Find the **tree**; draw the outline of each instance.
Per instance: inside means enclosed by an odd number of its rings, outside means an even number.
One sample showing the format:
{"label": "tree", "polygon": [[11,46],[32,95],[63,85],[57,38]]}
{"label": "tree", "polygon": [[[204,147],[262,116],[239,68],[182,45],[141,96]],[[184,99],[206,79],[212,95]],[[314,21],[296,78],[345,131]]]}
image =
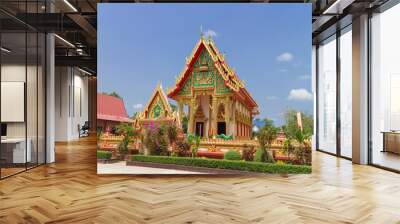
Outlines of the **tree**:
{"label": "tree", "polygon": [[[284,116],[285,124],[282,126],[285,133],[286,137],[291,139],[295,139],[299,129],[298,127],[297,118],[297,111],[291,108],[288,108],[284,114]],[[311,136],[313,132],[313,119],[312,115],[304,112],[301,112],[303,130],[303,134],[307,136]]]}
{"label": "tree", "polygon": [[313,120],[312,115],[302,112],[301,113],[303,131],[298,127],[297,118],[297,111],[289,108],[285,113],[285,124],[283,127],[286,136],[286,140],[284,146],[284,150],[289,156],[292,154],[295,156],[296,160],[302,164],[311,164],[311,146],[310,139],[313,132]]}
{"label": "tree", "polygon": [[270,148],[274,139],[276,139],[278,130],[274,125],[272,120],[268,119],[264,119],[264,127],[259,131],[257,136],[259,142],[260,148],[258,153],[261,158],[259,159],[263,162],[275,162],[272,156],[268,151],[267,148]]}
{"label": "tree", "polygon": [[264,125],[262,129],[260,131],[262,139],[261,141],[262,141],[269,147],[270,147],[273,141],[274,140],[275,140],[277,136],[278,128],[274,126],[273,121],[270,119],[264,119]]}
{"label": "tree", "polygon": [[139,112],[134,112],[134,113],[131,117],[131,119],[135,119],[139,116]]}
{"label": "tree", "polygon": [[177,142],[178,138],[178,130],[176,126],[167,124],[163,124],[159,126],[154,128],[150,128],[146,130],[144,139],[144,143],[146,147],[150,152],[151,155],[169,155],[169,146],[172,146],[172,152],[174,152],[175,143]]}
{"label": "tree", "polygon": [[167,134],[167,130],[165,125],[163,125],[153,128],[147,129],[145,134],[144,143],[146,147],[151,155],[168,155],[168,146],[169,146]]}
{"label": "tree", "polygon": [[115,97],[122,99],[122,98],[119,94],[114,91],[113,91],[107,95]]}
{"label": "tree", "polygon": [[195,157],[197,154],[198,149],[200,144],[201,138],[200,136],[196,136],[196,135],[189,134],[187,138],[188,139],[188,143],[191,145],[192,157]]}
{"label": "tree", "polygon": [[295,138],[294,138],[297,143],[297,147],[295,147],[294,153],[297,160],[298,161],[302,164],[311,164],[311,143],[310,141],[311,133],[305,132],[303,129],[303,131],[298,128],[296,132],[295,133]]}
{"label": "tree", "polygon": [[131,141],[132,141],[132,137],[137,136],[138,134],[133,128],[131,124],[123,123],[116,126],[116,133],[119,135],[123,136],[123,138],[119,144],[118,145],[118,150],[121,156],[126,156],[124,155],[128,154],[128,146]]}
{"label": "tree", "polygon": [[285,139],[284,142],[283,146],[283,150],[287,155],[289,159],[290,157],[294,152],[295,150],[295,148],[292,143],[291,139]]}

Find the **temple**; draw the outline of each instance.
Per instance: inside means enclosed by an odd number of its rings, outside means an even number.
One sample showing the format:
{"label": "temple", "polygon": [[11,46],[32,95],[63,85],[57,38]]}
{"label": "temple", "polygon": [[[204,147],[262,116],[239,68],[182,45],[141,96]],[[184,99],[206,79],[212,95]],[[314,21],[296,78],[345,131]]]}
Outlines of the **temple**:
{"label": "temple", "polygon": [[138,129],[146,128],[151,125],[170,124],[174,124],[180,127],[180,120],[177,113],[173,111],[172,107],[168,101],[168,99],[163,90],[161,84],[158,84],[144,109],[138,116],[135,120],[134,126]]}
{"label": "temple", "polygon": [[205,39],[202,35],[188,59],[181,73],[176,80],[174,86],[168,92],[168,97],[173,99],[177,102],[179,119],[183,119],[184,107],[188,107],[188,133],[200,136],[204,139],[219,137],[223,137],[233,139],[251,139],[252,125],[253,116],[259,113],[258,105],[246,89],[244,84],[238,77],[236,73],[226,62],[223,55],[219,52],[211,38]]}

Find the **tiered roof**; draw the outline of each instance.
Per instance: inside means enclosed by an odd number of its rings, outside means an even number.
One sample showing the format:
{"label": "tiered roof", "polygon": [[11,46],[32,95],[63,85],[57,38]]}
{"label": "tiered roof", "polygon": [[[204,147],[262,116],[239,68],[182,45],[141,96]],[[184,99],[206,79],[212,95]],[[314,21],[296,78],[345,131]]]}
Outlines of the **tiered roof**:
{"label": "tiered roof", "polygon": [[97,96],[97,119],[102,120],[121,122],[131,122],[133,121],[129,118],[125,108],[123,100],[117,97],[111,96],[104,94],[98,93]]}
{"label": "tiered roof", "polygon": [[215,45],[214,41],[209,37],[207,41],[202,35],[199,41],[198,41],[191,54],[189,58],[187,59],[186,64],[182,71],[176,80],[174,87],[168,91],[168,95],[170,98],[174,98],[184,86],[185,82],[190,75],[194,64],[201,53],[203,49],[206,49],[213,61],[216,68],[218,72],[222,77],[226,86],[235,93],[236,96],[250,107],[254,109],[258,108],[257,104],[250,94],[245,88],[244,84],[239,78],[235,71],[227,64],[223,55],[219,51]]}

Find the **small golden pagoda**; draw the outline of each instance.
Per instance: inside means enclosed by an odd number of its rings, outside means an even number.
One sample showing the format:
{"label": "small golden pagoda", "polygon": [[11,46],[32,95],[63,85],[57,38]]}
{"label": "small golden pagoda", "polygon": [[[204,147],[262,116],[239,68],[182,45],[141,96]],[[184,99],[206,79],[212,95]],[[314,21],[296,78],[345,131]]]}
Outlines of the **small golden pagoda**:
{"label": "small golden pagoda", "polygon": [[183,118],[184,106],[188,106],[188,133],[200,136],[204,139],[212,138],[223,135],[233,139],[237,139],[250,140],[252,131],[252,124],[253,116],[259,113],[258,105],[246,89],[244,84],[238,77],[236,73],[226,62],[223,56],[216,47],[214,41],[209,37],[207,40],[201,35],[200,39],[194,48],[182,71],[176,80],[174,87],[168,91],[168,97],[173,99],[177,102],[179,119]]}
{"label": "small golden pagoda", "polygon": [[174,124],[180,127],[180,120],[178,116],[177,112],[174,112],[169,102],[167,97],[164,92],[161,84],[158,84],[156,88],[154,89],[153,93],[143,111],[140,113],[135,121],[134,126],[139,129],[145,128],[154,125],[159,125],[165,123]]}

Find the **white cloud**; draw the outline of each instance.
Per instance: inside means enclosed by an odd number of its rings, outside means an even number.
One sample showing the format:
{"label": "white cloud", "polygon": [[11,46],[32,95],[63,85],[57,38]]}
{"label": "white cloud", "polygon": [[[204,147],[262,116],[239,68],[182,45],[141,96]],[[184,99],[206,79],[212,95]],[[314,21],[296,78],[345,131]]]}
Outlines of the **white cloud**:
{"label": "white cloud", "polygon": [[311,93],[307,90],[303,88],[299,88],[301,89],[292,89],[289,94],[288,99],[289,100],[304,101],[308,101],[313,100],[313,97]]}
{"label": "white cloud", "polygon": [[143,104],[139,104],[141,103],[133,105],[133,108],[137,110],[143,108]]}
{"label": "white cloud", "polygon": [[298,79],[305,80],[309,80],[311,77],[308,75],[302,75],[298,77],[300,78]]}
{"label": "white cloud", "polygon": [[294,57],[292,53],[288,52],[285,52],[281,54],[277,57],[277,61],[284,62],[290,61],[293,60]]}
{"label": "white cloud", "polygon": [[253,126],[252,131],[254,132],[258,132],[259,130],[260,129],[256,126]]}
{"label": "white cloud", "polygon": [[266,96],[267,100],[276,100],[279,98],[275,96],[267,96],[267,98]]}
{"label": "white cloud", "polygon": [[209,29],[204,32],[205,37],[211,36],[209,37],[215,37],[219,35],[214,31],[215,30]]}

